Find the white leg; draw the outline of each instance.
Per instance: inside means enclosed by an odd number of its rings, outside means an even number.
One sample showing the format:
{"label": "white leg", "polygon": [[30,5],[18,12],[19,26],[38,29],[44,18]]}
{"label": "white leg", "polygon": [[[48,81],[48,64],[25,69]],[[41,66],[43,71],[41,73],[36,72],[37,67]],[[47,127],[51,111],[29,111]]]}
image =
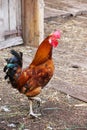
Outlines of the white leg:
{"label": "white leg", "polygon": [[37,101],[38,107],[40,106],[41,99],[38,97],[32,97],[29,99]]}
{"label": "white leg", "polygon": [[33,103],[31,99],[30,102],[30,114],[29,115],[35,118],[37,118],[37,117],[42,115],[40,114],[36,114],[33,112],[32,103]]}

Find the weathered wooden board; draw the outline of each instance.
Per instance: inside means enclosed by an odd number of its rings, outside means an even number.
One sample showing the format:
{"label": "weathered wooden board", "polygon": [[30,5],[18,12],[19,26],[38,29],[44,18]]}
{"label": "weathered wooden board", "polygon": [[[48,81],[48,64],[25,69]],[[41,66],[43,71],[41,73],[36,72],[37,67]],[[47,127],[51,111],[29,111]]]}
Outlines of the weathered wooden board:
{"label": "weathered wooden board", "polygon": [[66,17],[71,15],[71,13],[67,11],[63,11],[62,9],[62,11],[54,8],[46,7],[45,8],[45,19],[59,17],[57,16],[62,16]]}
{"label": "weathered wooden board", "polygon": [[20,37],[12,37],[14,38],[10,38],[7,40],[0,42],[0,49],[3,49],[11,46],[15,46],[18,45],[23,44],[23,39]]}
{"label": "weathered wooden board", "polygon": [[56,17],[61,16],[66,16],[64,17],[71,15],[71,16],[75,16],[83,14],[87,14],[87,3],[85,0],[84,3],[86,4],[84,4],[80,1],[76,0],[72,0],[74,1],[72,2],[68,0],[69,1],[65,0],[60,0],[62,1],[58,0],[54,1],[53,5],[51,0],[44,0],[45,2],[45,18],[53,17],[51,18],[58,16]]}
{"label": "weathered wooden board", "polygon": [[65,82],[62,80],[58,79],[57,86],[59,87],[55,87],[57,85],[54,85],[55,90],[56,88],[59,92],[60,91],[75,98],[85,102],[87,102],[87,88],[85,87],[79,86],[75,86],[69,83]]}
{"label": "weathered wooden board", "polygon": [[9,0],[9,18],[10,30],[15,30],[16,28],[16,0]]}
{"label": "weathered wooden board", "polygon": [[8,7],[9,9],[8,0],[2,0],[2,5],[3,17],[4,26],[4,30],[6,30],[6,31],[10,29],[9,26],[9,11]]}
{"label": "weathered wooden board", "polygon": [[21,9],[22,11],[21,6],[21,0],[17,0],[16,3],[16,25],[17,27],[21,25],[21,18],[22,20],[21,16],[22,18]]}
{"label": "weathered wooden board", "polygon": [[4,22],[3,17],[2,4],[2,0],[0,0],[0,41],[3,41],[4,39],[3,32],[4,34]]}

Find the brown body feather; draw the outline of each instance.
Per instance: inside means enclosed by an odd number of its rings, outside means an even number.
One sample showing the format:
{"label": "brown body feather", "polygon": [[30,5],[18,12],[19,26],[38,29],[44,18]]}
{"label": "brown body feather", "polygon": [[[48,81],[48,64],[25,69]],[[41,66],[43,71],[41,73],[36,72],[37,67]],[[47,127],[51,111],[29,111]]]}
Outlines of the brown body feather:
{"label": "brown body feather", "polygon": [[53,75],[54,67],[52,60],[46,60],[48,61],[43,64],[37,66],[33,66],[29,68],[22,72],[22,73],[19,77],[17,81],[17,87],[20,92],[25,94],[25,95],[30,97],[31,96],[35,96],[40,93],[41,89],[47,84]]}

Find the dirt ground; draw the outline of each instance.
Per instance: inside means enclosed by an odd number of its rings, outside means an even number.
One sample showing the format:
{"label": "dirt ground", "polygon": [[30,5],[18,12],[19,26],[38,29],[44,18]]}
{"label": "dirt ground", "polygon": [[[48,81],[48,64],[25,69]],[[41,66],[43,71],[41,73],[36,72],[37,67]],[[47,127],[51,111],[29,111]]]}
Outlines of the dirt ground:
{"label": "dirt ground", "polygon": [[[38,119],[32,119],[28,116],[29,108],[29,103],[27,97],[26,97],[18,92],[19,91],[12,89],[9,83],[8,85],[4,79],[4,74],[2,70],[4,65],[5,65],[5,61],[4,59],[10,56],[9,52],[12,48],[10,48],[1,50],[0,53],[0,73],[1,71],[0,78],[0,130],[87,130],[87,103],[84,102],[76,99],[59,91],[58,90],[58,80],[69,83],[71,85],[79,85],[83,87],[81,88],[87,87],[87,18],[86,14],[82,15],[79,15],[75,17],[71,16],[72,17],[59,17],[49,18],[45,19],[45,37],[50,33],[57,29],[61,30],[61,38],[59,46],[53,51],[53,55],[55,66],[55,73],[52,79],[47,86],[43,89],[41,94],[39,96],[42,100],[41,106],[38,108],[36,103],[35,102],[34,109],[37,113],[41,112],[42,116]],[[36,51],[36,48],[34,48],[27,46],[15,46],[17,47],[12,47],[18,51],[22,51],[24,55],[24,67],[26,67],[31,61]],[[46,1],[49,2],[49,0]],[[55,2],[54,5],[56,5]]]}

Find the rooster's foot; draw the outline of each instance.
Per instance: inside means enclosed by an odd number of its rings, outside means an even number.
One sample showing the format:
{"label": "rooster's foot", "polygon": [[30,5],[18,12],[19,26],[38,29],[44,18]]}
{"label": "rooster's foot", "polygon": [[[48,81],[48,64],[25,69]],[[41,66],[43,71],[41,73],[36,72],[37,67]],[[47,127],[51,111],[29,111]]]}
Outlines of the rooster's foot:
{"label": "rooster's foot", "polygon": [[32,118],[37,118],[42,115],[40,114],[36,114],[32,112],[31,114],[30,112],[29,116]]}

